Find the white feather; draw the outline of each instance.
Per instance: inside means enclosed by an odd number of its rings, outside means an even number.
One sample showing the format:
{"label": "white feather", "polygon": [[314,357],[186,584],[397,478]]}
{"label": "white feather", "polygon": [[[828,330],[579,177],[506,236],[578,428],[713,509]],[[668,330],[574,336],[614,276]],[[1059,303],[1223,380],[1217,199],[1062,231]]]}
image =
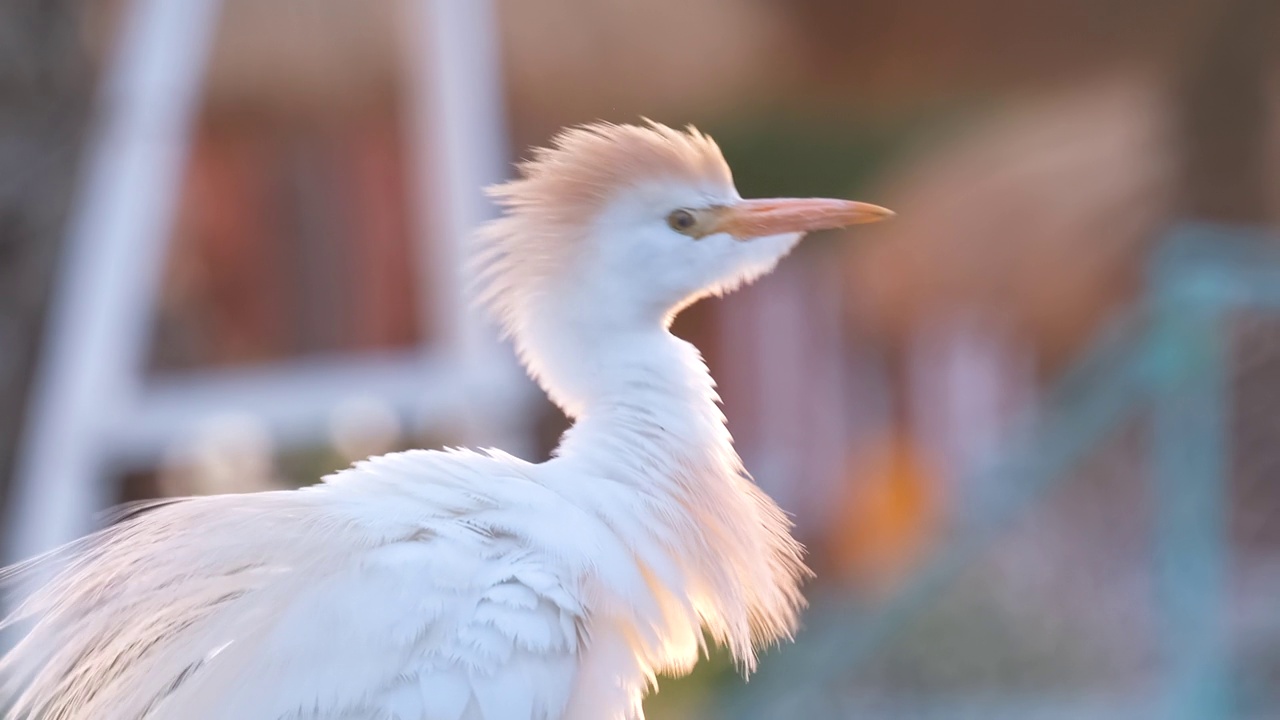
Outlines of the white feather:
{"label": "white feather", "polygon": [[[691,290],[724,288],[763,271],[792,247],[798,237],[763,238],[747,243],[713,236],[697,241],[657,233],[668,204],[736,196],[713,143],[665,129],[619,131],[611,142],[640,143],[627,152],[653,155],[644,167],[672,169],[691,162],[696,181],[644,198],[657,219],[634,228],[610,219],[599,231],[613,242],[648,243],[660,263],[680,265],[680,253],[697,253],[685,270],[666,268],[651,287],[642,267],[634,277],[618,269],[627,263],[589,232],[577,243],[581,264],[604,277],[547,288],[560,269],[544,262],[530,275],[520,266],[518,238],[502,238],[496,288],[526,284],[502,317],[534,374],[577,421],[550,462],[534,465],[499,452],[411,451],[370,459],[303,490],[184,499],[143,511],[43,558],[5,571],[11,587],[34,577],[51,577],[6,622],[28,626],[22,642],[0,662],[13,719],[39,720],[640,720],[642,698],[659,672],[685,672],[698,660],[704,629],[750,667],[758,645],[790,634],[796,622],[803,565],[784,514],[750,482],[732,446],[709,374],[695,348],[669,335],[666,323]],[[541,233],[536,196],[490,233]],[[621,188],[601,188],[625,204],[634,200]],[[601,219],[627,216],[613,205],[600,209]],[[542,156],[552,170],[564,161],[552,152]]]}

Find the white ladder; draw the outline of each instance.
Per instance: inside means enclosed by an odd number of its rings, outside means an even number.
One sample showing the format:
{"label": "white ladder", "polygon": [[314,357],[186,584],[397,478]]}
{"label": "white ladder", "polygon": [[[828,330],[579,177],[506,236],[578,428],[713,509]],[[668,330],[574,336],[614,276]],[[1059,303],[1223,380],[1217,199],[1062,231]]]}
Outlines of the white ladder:
{"label": "white ladder", "polygon": [[173,444],[191,438],[210,418],[250,416],[280,444],[322,443],[332,412],[353,399],[373,399],[393,409],[419,429],[446,428],[470,443],[496,443],[516,454],[530,451],[533,392],[511,355],[467,309],[458,272],[466,238],[491,210],[480,188],[504,176],[507,157],[493,12],[490,0],[404,0],[413,36],[411,106],[417,187],[409,205],[418,210],[418,278],[426,321],[437,330],[432,344],[410,351],[301,360],[259,368],[207,371],[148,381],[144,365],[162,269],[221,0],[130,0],[115,53],[103,79],[93,134],[88,141],[17,458],[4,540],[7,562],[30,557],[93,530],[99,513],[116,499],[108,478],[121,463],[153,463]]}

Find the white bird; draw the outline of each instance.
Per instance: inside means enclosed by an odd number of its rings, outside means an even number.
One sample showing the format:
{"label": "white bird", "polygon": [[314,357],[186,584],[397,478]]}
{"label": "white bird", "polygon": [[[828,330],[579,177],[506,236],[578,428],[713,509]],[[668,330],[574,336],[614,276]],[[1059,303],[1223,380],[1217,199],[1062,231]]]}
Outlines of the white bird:
{"label": "white bird", "polygon": [[474,268],[480,298],[514,342],[523,365],[574,423],[550,460],[536,465],[495,450],[406,451],[368,459],[304,489],[180,499],[135,510],[111,527],[4,572],[10,586],[46,577],[6,621],[28,629],[1,663],[10,718],[61,720],[643,720],[641,701],[659,673],[686,673],[703,651],[704,630],[750,669],[757,648],[792,633],[802,601],[798,583],[808,574],[784,513],[752,483],[733,447],[709,373],[697,350],[667,331],[675,313],[701,297],[727,292],[768,272],[809,231],[879,220],[893,213],[870,204],[824,199],[742,200],[717,145],[703,134],[650,125],[595,124],[565,131],[520,166],[520,177],[491,190],[505,213],[478,233]]}

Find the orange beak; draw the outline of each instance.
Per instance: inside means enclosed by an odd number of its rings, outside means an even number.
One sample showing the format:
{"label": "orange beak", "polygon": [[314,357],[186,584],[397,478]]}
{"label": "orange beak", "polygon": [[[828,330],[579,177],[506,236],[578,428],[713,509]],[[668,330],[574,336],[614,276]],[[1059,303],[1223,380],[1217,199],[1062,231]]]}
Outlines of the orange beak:
{"label": "orange beak", "polygon": [[725,232],[740,240],[791,233],[841,228],[856,224],[876,222],[895,216],[895,212],[873,204],[835,199],[785,199],[745,200],[720,209],[710,229],[711,233]]}

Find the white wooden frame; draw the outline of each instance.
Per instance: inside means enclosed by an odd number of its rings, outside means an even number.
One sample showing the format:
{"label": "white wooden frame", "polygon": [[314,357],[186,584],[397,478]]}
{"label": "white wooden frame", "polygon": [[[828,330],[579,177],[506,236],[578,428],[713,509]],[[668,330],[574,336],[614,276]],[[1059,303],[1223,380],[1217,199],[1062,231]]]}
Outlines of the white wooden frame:
{"label": "white wooden frame", "polygon": [[434,326],[445,330],[433,344],[410,352],[304,360],[261,368],[201,372],[160,379],[144,379],[144,363],[165,255],[221,0],[130,0],[115,55],[105,75],[66,240],[16,465],[5,538],[6,560],[13,561],[47,550],[94,529],[97,514],[117,496],[108,480],[122,464],[153,464],[168,447],[189,438],[211,419],[229,415],[250,416],[283,445],[323,442],[331,413],[347,400],[372,398],[396,409],[415,426],[449,428],[471,442],[494,442],[516,453],[529,451],[531,386],[490,330],[468,313],[458,272],[464,239],[490,211],[480,187],[503,176],[507,155],[492,8],[488,0],[409,0],[411,108],[418,185],[412,206],[432,210],[419,216],[420,286]]}

